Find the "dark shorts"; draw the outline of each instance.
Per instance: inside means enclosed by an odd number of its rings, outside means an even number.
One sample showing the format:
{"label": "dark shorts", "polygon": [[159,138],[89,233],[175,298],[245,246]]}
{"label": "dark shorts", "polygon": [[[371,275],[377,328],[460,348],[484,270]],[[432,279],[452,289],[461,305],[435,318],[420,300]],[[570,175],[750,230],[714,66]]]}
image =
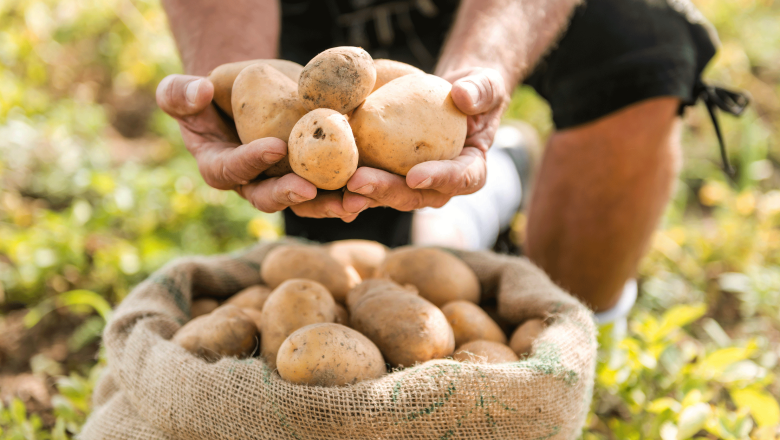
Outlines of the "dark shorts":
{"label": "dark shorts", "polygon": [[[702,71],[715,52],[715,34],[687,0],[587,0],[575,12],[565,33],[558,43],[541,61],[525,82],[550,103],[556,129],[569,128],[595,120],[644,99],[662,96],[677,96],[685,105],[695,102],[695,89]],[[446,0],[384,1],[380,0],[282,0],[283,18],[280,57],[305,64],[318,53],[328,48],[343,45],[362,46],[374,57],[400,60],[431,72],[456,12],[458,1]],[[393,246],[409,244],[411,214],[383,208],[366,210],[350,225],[338,219],[302,219],[285,210],[286,234],[301,236],[318,241],[329,241],[346,238],[372,239]]]}

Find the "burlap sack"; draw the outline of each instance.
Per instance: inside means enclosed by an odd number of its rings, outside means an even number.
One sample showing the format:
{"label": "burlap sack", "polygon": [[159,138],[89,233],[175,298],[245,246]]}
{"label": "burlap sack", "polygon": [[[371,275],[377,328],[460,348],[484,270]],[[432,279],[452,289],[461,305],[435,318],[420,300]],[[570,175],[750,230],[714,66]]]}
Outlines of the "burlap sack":
{"label": "burlap sack", "polygon": [[136,287],[117,309],[104,334],[108,363],[107,371],[96,388],[93,399],[95,408],[79,437],[83,439],[469,439],[572,439],[578,437],[589,407],[596,356],[596,333],[590,311],[550,282],[542,272],[526,260],[483,252],[454,252],[476,271],[486,295],[497,294],[502,315],[516,323],[530,317],[549,317],[552,323],[535,343],[535,356],[521,362],[493,365],[465,364],[450,360],[432,361],[347,387],[325,388],[288,384],[260,360],[226,358],[209,365],[168,340],[189,317],[190,300],[203,295],[228,296],[249,285],[260,283],[259,269],[265,255],[275,244],[261,244],[243,253],[212,258],[187,258],[170,264]]}

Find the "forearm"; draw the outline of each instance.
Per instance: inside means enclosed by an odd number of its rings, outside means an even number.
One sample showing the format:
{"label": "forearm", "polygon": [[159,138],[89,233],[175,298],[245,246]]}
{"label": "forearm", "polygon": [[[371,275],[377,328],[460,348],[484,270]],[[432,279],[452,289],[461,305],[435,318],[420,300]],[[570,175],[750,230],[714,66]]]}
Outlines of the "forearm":
{"label": "forearm", "polygon": [[463,0],[460,7],[450,35],[445,45],[436,70],[437,75],[473,67],[489,67],[497,70],[504,76],[508,91],[512,90],[530,71],[550,46],[554,44],[567,25],[574,8],[579,4],[582,0]]}
{"label": "forearm", "polygon": [[280,14],[278,2],[273,0],[260,1],[256,0],[163,0],[163,5],[169,19],[170,26],[178,47],[186,73],[196,75],[205,75],[216,66],[230,62],[261,58],[276,58],[280,28]]}

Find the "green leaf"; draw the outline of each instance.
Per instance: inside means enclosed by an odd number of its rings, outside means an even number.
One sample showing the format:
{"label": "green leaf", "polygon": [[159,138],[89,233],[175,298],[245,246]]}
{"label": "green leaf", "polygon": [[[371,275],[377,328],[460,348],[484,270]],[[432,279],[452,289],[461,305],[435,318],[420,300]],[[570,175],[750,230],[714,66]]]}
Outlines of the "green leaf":
{"label": "green leaf", "polygon": [[707,355],[700,365],[702,373],[705,377],[717,377],[723,374],[728,367],[738,362],[746,360],[756,351],[757,347],[755,341],[751,341],[743,347],[730,347],[717,350]]}
{"label": "green leaf", "polygon": [[712,411],[709,404],[702,402],[686,408],[680,414],[677,426],[678,430],[676,436],[677,440],[682,440],[690,438],[703,428]]}
{"label": "green leaf", "polygon": [[776,399],[769,393],[765,390],[753,387],[751,388],[739,389],[731,390],[730,393],[733,400],[737,407],[741,409],[745,408],[749,410],[756,423],[759,427],[772,426],[776,426],[780,424],[780,407]]}
{"label": "green leaf", "polygon": [[673,307],[664,313],[657,329],[651,336],[654,342],[665,337],[670,333],[695,321],[700,318],[706,313],[707,307],[705,304],[688,305],[689,304],[682,304]]}
{"label": "green leaf", "polygon": [[103,320],[107,322],[110,319],[112,311],[110,305],[103,297],[96,293],[88,290],[73,290],[59,295],[57,298],[60,303],[64,306],[69,306],[86,305],[91,307],[100,314]]}
{"label": "green leaf", "polygon": [[678,412],[681,408],[680,403],[676,400],[672,398],[668,397],[665,397],[654,400],[647,408],[647,411],[655,414],[659,414],[667,410],[670,410],[674,412]]}

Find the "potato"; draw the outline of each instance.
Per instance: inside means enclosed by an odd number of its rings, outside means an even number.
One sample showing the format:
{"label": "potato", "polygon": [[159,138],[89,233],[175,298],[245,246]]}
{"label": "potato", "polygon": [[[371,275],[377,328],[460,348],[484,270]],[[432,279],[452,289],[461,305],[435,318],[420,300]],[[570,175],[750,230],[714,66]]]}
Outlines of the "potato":
{"label": "potato", "polygon": [[483,340],[494,341],[502,344],[506,344],[507,340],[506,336],[498,324],[484,311],[477,305],[468,301],[458,300],[445,304],[441,309],[453,329],[456,347],[475,340]]}
{"label": "potato", "polygon": [[341,325],[350,326],[349,313],[345,307],[338,303],[335,303],[335,317],[334,322]]}
{"label": "potato", "polygon": [[305,108],[312,110],[319,108],[328,108],[343,114],[348,113],[357,107],[373,90],[376,79],[376,72],[372,57],[364,50],[357,47],[336,47],[324,51],[316,56],[306,65],[301,73],[298,83],[298,93]]}
{"label": "potato", "polygon": [[[274,137],[288,142],[293,126],[306,114],[306,110],[298,99],[296,86],[294,82],[269,65],[258,63],[249,66],[242,70],[236,79],[233,87],[232,98],[233,113],[237,131],[242,143],[246,144],[257,139],[268,137]],[[282,175],[290,172],[289,160],[285,157],[263,173],[271,177]]]}
{"label": "potato", "polygon": [[310,182],[318,188],[328,190],[335,190],[344,187],[356,170],[358,165],[358,152],[349,122],[345,116],[331,109],[322,108],[313,110],[301,118],[292,129],[288,146],[288,158],[293,172]]}
{"label": "potato", "polygon": [[415,67],[405,63],[386,59],[375,59],[374,64],[376,71],[376,81],[372,93],[385,84],[399,77],[411,74],[424,74],[425,72]]}
{"label": "potato", "polygon": [[275,288],[288,279],[299,278],[313,280],[323,285],[333,296],[335,300],[343,303],[350,289],[362,281],[353,267],[342,265],[332,258],[323,247],[294,244],[279,246],[268,253],[261,267],[261,275],[266,284],[271,288]]}
{"label": "potato", "polygon": [[296,330],[283,343],[279,350],[276,363],[279,374],[284,379],[293,383],[320,386],[339,386],[382,377],[386,372],[386,366],[379,349],[367,338],[358,332],[339,324],[323,323],[309,325]]}
{"label": "potato", "polygon": [[467,124],[466,116],[455,106],[450,95],[451,84],[444,79],[431,75],[413,74],[394,79],[374,92],[354,111],[349,121],[352,128],[362,164],[405,176],[412,167],[425,161],[454,159],[461,153],[466,136]]}
{"label": "potato", "polygon": [[382,244],[374,241],[355,239],[337,241],[330,243],[327,247],[329,254],[340,263],[353,266],[363,280],[374,277],[377,269],[381,264],[388,252],[388,248]]}
{"label": "potato", "polygon": [[261,310],[265,302],[272,291],[269,287],[261,285],[255,285],[244,289],[229,298],[225,303],[234,305],[240,308],[252,308],[257,310]]}
{"label": "potato", "polygon": [[511,348],[505,345],[494,341],[476,340],[465,344],[459,347],[455,354],[453,355],[453,359],[463,362],[478,363],[488,363],[492,364],[497,363],[514,362],[520,360]]}
{"label": "potato", "polygon": [[232,118],[233,114],[232,103],[231,99],[233,86],[236,78],[243,69],[251,65],[259,63],[267,64],[274,68],[292,80],[297,84],[300,74],[303,69],[301,65],[291,61],[276,59],[257,59],[224,64],[214,69],[208,74],[208,78],[212,83],[214,87],[214,95],[213,100],[219,108]]}
{"label": "potato", "polygon": [[280,284],[271,294],[264,304],[261,317],[262,323],[261,353],[268,363],[274,368],[279,348],[287,337],[296,330],[309,324],[322,323],[332,323],[335,318],[335,303],[332,296],[324,286],[314,281],[301,279],[291,279]]}
{"label": "potato", "polygon": [[257,328],[252,320],[237,307],[232,305],[223,305],[209,314],[201,316],[190,321],[178,330],[172,340],[190,352],[208,361],[215,361],[222,357],[231,356],[239,357],[251,355],[257,345]]}
{"label": "potato", "polygon": [[427,300],[415,294],[394,292],[364,297],[351,311],[352,328],[362,333],[377,345],[387,361],[394,367],[406,367],[433,359],[442,358],[451,355],[454,349],[454,338],[452,329],[441,311]]}
{"label": "potato", "polygon": [[532,349],[533,343],[546,327],[543,320],[539,319],[530,319],[526,321],[515,330],[510,339],[509,345],[514,352],[519,356],[523,357],[532,354]]}
{"label": "potato", "polygon": [[381,278],[376,278],[363,281],[348,292],[346,299],[347,307],[351,310],[363,299],[377,294],[392,293],[410,293],[415,295],[419,294],[414,286],[402,286],[389,279]]}
{"label": "potato", "polygon": [[262,329],[262,311],[255,308],[247,307],[245,308],[241,308],[241,311],[250,318],[257,328],[258,330]]}
{"label": "potato", "polygon": [[191,307],[191,318],[193,319],[206,314],[210,313],[218,307],[219,303],[215,299],[207,298],[201,298],[193,301]]}
{"label": "potato", "polygon": [[451,301],[462,300],[478,303],[480,298],[480,287],[478,279],[472,270],[461,260],[455,256],[440,249],[431,248],[402,247],[389,252],[378,271],[379,276],[386,276],[401,284],[411,284],[419,290],[420,295],[439,307]]}

